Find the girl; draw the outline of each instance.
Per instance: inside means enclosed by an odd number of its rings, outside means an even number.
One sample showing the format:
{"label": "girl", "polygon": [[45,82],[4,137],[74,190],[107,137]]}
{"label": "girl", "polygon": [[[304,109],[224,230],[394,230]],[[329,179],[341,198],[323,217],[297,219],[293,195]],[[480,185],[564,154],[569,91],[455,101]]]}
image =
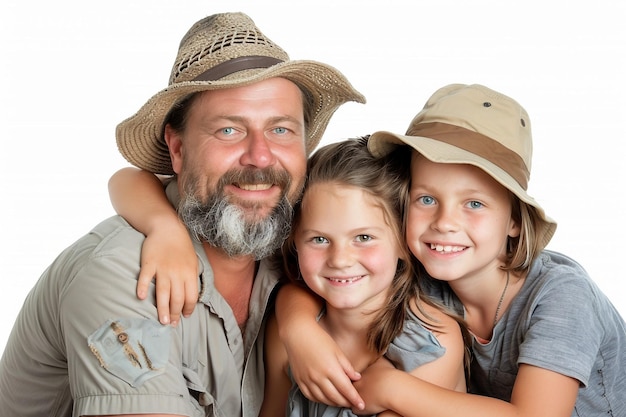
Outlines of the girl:
{"label": "girl", "polygon": [[[367,412],[389,409],[406,416],[529,416],[536,417],[626,415],[626,325],[607,298],[590,279],[582,267],[566,256],[545,249],[557,226],[527,193],[532,145],[529,118],[524,109],[512,99],[483,86],[454,84],[438,90],[412,122],[406,136],[380,131],[372,135],[368,145],[371,152],[379,156],[400,148],[411,154],[411,181],[406,233],[409,248],[418,260],[429,292],[463,315],[474,338],[469,394],[449,391],[397,371],[381,360],[364,372],[353,388],[343,370],[355,379],[352,369],[335,345],[327,348],[323,333],[310,324],[312,313],[303,313],[302,295],[289,288],[282,289],[277,304],[280,333],[289,350],[292,370],[300,386],[314,398],[332,398],[337,403],[365,401]],[[314,349],[297,339],[304,333],[317,341]]]}
{"label": "girl", "polygon": [[[384,354],[397,367],[434,384],[456,391],[466,391],[465,358],[467,334],[462,321],[428,299],[418,291],[403,230],[403,210],[408,190],[407,155],[394,153],[382,158],[375,158],[367,151],[367,139],[363,138],[329,145],[317,151],[309,161],[307,182],[302,201],[297,206],[293,231],[284,247],[282,261],[287,277],[296,282],[303,282],[326,302],[318,311],[318,320],[325,333],[334,339],[357,369],[362,371]],[[166,285],[160,291],[166,300],[171,287],[173,292],[179,277],[192,275],[196,272],[177,262],[196,263],[187,256],[188,234],[173,217],[173,210],[161,200],[161,186],[154,176],[127,168],[111,180],[111,193],[114,206],[134,224],[142,226],[148,237],[143,252],[142,276],[144,280],[159,272],[156,282],[164,281]],[[266,347],[266,387],[262,415],[273,416],[283,414],[328,416],[353,414],[348,410],[309,401],[291,381],[285,348],[279,338],[276,321],[272,316],[267,326]],[[152,203],[145,205],[135,206],[138,191]],[[166,247],[187,258],[172,258],[172,254],[161,252]]]}
{"label": "girl", "polygon": [[[364,370],[383,354],[400,369],[448,389],[465,391],[464,362],[464,343],[458,322],[418,293],[408,250],[403,236],[402,217],[403,202],[407,192],[407,184],[400,159],[393,157],[376,159],[367,151],[365,138],[332,144],[319,149],[309,160],[307,182],[302,200],[296,208],[292,233],[285,245],[282,259],[289,278],[293,281],[300,279],[325,302],[318,316],[318,323],[337,343],[357,370]],[[348,415],[350,411],[307,400],[290,378],[287,353],[279,338],[275,320],[271,319],[268,325],[265,350],[266,388],[261,416],[282,415],[288,402],[288,415],[327,416]]]}

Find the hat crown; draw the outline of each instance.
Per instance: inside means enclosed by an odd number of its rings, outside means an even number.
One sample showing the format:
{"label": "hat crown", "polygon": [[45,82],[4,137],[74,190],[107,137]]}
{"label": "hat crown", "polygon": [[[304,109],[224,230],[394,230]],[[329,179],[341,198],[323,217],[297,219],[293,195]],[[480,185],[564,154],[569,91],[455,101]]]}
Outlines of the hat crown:
{"label": "hat crown", "polygon": [[188,31],[181,40],[177,56],[170,75],[169,84],[192,81],[199,75],[224,62],[240,57],[261,56],[274,58],[281,61],[288,61],[289,57],[286,52],[261,32],[250,17],[243,13],[224,13],[211,15],[195,23]]}
{"label": "hat crown", "polygon": [[534,208],[539,218],[536,236],[538,240],[537,250],[541,250],[548,244],[556,229],[556,223],[546,215],[543,209],[527,192],[532,156],[532,139],[530,119],[524,108],[511,98],[481,85],[451,84],[436,91],[411,122],[405,136],[386,131],[374,132],[368,142],[368,147],[372,153],[379,156],[386,155],[399,145],[407,145],[427,159],[436,163],[465,164],[474,166],[482,170],[515,195],[524,203]]}
{"label": "hat crown", "polygon": [[249,17],[242,12],[215,14],[201,19],[190,28],[181,40],[167,87],[154,94],[135,114],[119,123],[116,129],[116,139],[120,152],[132,164],[155,173],[170,175],[174,173],[168,148],[163,135],[164,127],[173,108],[184,99],[195,94],[221,89],[238,88],[276,77],[282,77],[296,84],[302,92],[306,152],[311,153],[321,139],[323,133],[337,108],[348,101],[365,102],[365,98],[350,83],[343,74],[330,65],[310,60],[291,61],[286,52],[263,34]]}
{"label": "hat crown", "polygon": [[[529,116],[525,109],[513,99],[505,95],[481,85],[451,84],[438,90],[432,95],[423,108],[412,121],[407,131],[407,135],[414,135],[420,124],[438,122],[461,127],[486,136],[517,154],[526,166],[526,171],[530,173],[532,161],[532,141],[531,124]],[[467,140],[471,140],[472,136],[467,135]]]}

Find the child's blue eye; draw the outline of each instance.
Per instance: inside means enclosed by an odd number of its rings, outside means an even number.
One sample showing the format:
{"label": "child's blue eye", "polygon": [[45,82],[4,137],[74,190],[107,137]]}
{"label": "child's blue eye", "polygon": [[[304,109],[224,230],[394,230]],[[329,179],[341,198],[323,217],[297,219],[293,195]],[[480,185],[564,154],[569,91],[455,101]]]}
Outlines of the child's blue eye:
{"label": "child's blue eye", "polygon": [[419,200],[420,202],[425,205],[430,205],[434,204],[435,200],[432,196],[423,196],[419,198]]}
{"label": "child's blue eye", "polygon": [[322,244],[328,242],[327,239],[321,236],[316,236],[311,239],[312,242],[318,244]]}
{"label": "child's blue eye", "polygon": [[477,201],[470,201],[468,204],[470,208],[475,209],[477,209],[483,207],[483,204],[481,202]]}

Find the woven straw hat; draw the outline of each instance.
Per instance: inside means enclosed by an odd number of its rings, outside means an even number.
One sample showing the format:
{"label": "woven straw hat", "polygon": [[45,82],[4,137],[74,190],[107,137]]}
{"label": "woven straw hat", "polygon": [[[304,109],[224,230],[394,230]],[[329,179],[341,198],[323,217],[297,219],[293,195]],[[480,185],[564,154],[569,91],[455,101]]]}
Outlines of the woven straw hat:
{"label": "woven straw hat", "polygon": [[306,149],[309,154],[318,144],[331,117],[340,105],[348,101],[364,103],[365,99],[338,70],[328,65],[313,61],[290,61],[288,54],[263,34],[249,17],[242,13],[223,13],[206,17],[193,25],[182,39],[169,81],[169,86],[151,97],[136,114],[120,123],[116,130],[116,139],[120,152],[130,163],[154,173],[173,174],[169,153],[162,135],[165,121],[174,104],[193,93],[210,90],[239,87],[275,77],[285,78],[297,84],[310,102],[307,128]]}
{"label": "woven straw hat", "polygon": [[556,223],[548,217],[540,206],[527,192],[531,166],[532,152],[532,139],[530,119],[524,108],[511,98],[481,85],[451,84],[436,91],[412,121],[405,135],[401,135],[383,131],[372,134],[367,146],[373,154],[379,156],[387,154],[398,144],[407,144],[431,161],[438,163],[465,164],[473,165],[483,170],[516,195],[522,201],[536,208],[542,220],[542,224],[538,234],[545,248],[556,230]]}

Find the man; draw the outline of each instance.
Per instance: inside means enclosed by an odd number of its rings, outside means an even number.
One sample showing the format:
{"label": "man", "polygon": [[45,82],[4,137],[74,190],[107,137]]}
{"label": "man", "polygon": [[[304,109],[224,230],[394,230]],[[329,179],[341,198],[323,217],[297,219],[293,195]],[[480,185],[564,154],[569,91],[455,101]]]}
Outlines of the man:
{"label": "man", "polygon": [[[25,301],[0,362],[0,410],[6,416],[85,416],[110,415],[257,416],[263,395],[263,336],[265,312],[278,277],[267,260],[261,260],[282,243],[291,220],[291,205],[299,196],[305,175],[306,157],[316,146],[334,111],[346,101],[365,102],[363,98],[336,69],[314,61],[290,61],[287,54],[261,32],[244,13],[217,14],[198,21],[183,37],[167,88],[154,95],[135,115],[119,124],[116,133],[119,149],[130,162],[154,173],[178,175],[167,187],[168,196],[193,234],[202,238],[194,244],[200,264],[200,305],[176,327],[160,325],[154,303],[134,298],[144,236],[118,216],[106,220],[63,252],[44,273]],[[224,239],[223,231],[241,230]]]}

